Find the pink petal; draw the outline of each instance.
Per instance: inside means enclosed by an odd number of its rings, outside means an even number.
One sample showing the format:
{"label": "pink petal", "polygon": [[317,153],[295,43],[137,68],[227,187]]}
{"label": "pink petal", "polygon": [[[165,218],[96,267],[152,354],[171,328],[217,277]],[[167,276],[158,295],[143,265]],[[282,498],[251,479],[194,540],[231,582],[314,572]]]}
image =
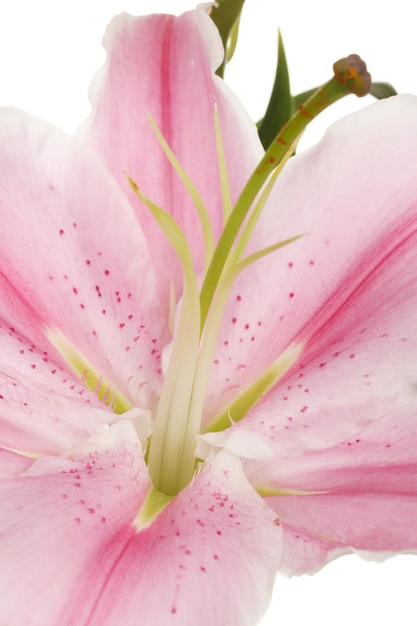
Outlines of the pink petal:
{"label": "pink petal", "polygon": [[5,478],[8,476],[16,475],[24,471],[31,466],[33,462],[32,459],[28,458],[4,448],[0,446],[0,469],[2,477]]}
{"label": "pink petal", "polygon": [[44,335],[50,329],[58,329],[113,385],[135,404],[147,407],[153,403],[160,386],[160,351],[169,338],[166,320],[159,312],[159,301],[154,287],[155,278],[144,237],[129,205],[100,162],[75,140],[55,129],[18,111],[3,110],[0,120],[0,153],[1,171],[0,212],[2,227],[0,233],[0,264],[2,271],[0,282],[0,321],[6,337],[9,332],[20,335],[13,349],[9,342],[7,362],[20,369],[19,361],[25,360],[27,369],[33,365],[30,349],[50,359],[49,378],[53,387],[55,362],[63,366],[63,360]]}
{"label": "pink petal", "polygon": [[277,455],[284,457],[339,442],[383,414],[388,404],[399,395],[414,403],[414,367],[417,343],[415,316],[417,269],[417,154],[414,148],[417,141],[417,98],[405,96],[378,103],[337,123],[316,148],[291,160],[277,184],[274,197],[260,223],[255,244],[260,245],[301,233],[308,233],[305,237],[256,264],[239,280],[226,315],[218,346],[208,399],[206,421],[229,403],[291,343],[305,345],[300,360],[252,412],[247,422],[238,425],[263,434],[276,444]]}
{"label": "pink petal", "polygon": [[412,235],[401,244],[370,273],[352,293],[347,289],[346,299],[333,314],[327,315],[325,304],[317,320],[313,319],[311,324],[324,322],[307,343],[300,360],[254,410],[247,420],[239,426],[264,434],[275,447],[276,453],[281,459],[301,454],[306,451],[330,446],[353,436],[369,424],[381,418],[390,410],[395,411],[399,403],[408,410],[413,409],[417,415],[417,404],[414,389],[414,367],[417,345],[417,329],[414,323],[417,293],[416,235]]}
{"label": "pink petal", "polygon": [[[0,516],[2,567],[0,573],[1,607],[1,622],[6,623],[42,625],[49,624],[86,624],[95,601],[121,550],[132,535],[132,522],[150,481],[133,439],[109,452],[80,454],[73,458],[45,457],[34,463],[27,472],[11,479],[0,479],[1,503]],[[25,589],[25,601],[22,603],[22,589]],[[75,613],[80,619],[71,619]],[[120,429],[115,439],[120,438]]]}
{"label": "pink petal", "polygon": [[287,575],[313,573],[331,560],[341,555],[356,552],[368,558],[380,560],[401,552],[417,552],[417,540],[415,527],[416,509],[415,499],[403,495],[391,494],[359,493],[303,496],[279,496],[279,502],[274,502],[275,498],[268,498],[268,504],[279,511],[283,532],[283,551],[280,572]]}
{"label": "pink petal", "polygon": [[416,414],[403,404],[392,409],[377,422],[365,428],[354,437],[330,448],[308,453],[290,460],[248,464],[247,471],[252,483],[283,491],[283,495],[265,498],[277,513],[284,528],[283,560],[279,570],[288,573],[301,573],[314,570],[341,553],[362,550],[372,553],[373,558],[396,552],[417,550],[417,441]]}
{"label": "pink petal", "polygon": [[122,606],[125,624],[136,623],[138,614],[143,622],[163,626],[171,624],[240,624],[250,626],[258,621],[268,605],[277,563],[280,555],[280,530],[274,523],[272,512],[264,508],[259,498],[244,478],[237,459],[222,452],[163,512],[150,529],[133,537],[113,571],[112,577],[100,598],[101,600],[90,626],[105,624],[119,625]]}
{"label": "pink petal", "polygon": [[[2,619],[39,626],[46,624],[133,625],[139,622],[154,625],[236,623],[249,626],[259,620],[267,606],[281,549],[281,530],[274,524],[275,516],[245,479],[237,459],[224,451],[182,492],[166,507],[152,525],[138,532],[133,524],[149,485],[146,469],[126,430],[123,446],[117,445],[118,433],[110,450],[78,455],[71,459],[46,457],[37,462],[24,475],[0,483],[2,502],[0,523],[2,560],[0,583],[2,602]],[[25,588],[25,603],[21,596],[21,588]]]}
{"label": "pink petal", "polygon": [[159,229],[132,191],[126,179],[126,171],[146,195],[170,213],[182,227],[193,250],[197,273],[202,269],[203,245],[201,230],[192,201],[165,156],[150,126],[148,114],[154,119],[165,138],[198,190],[210,215],[215,235],[219,235],[222,225],[222,207],[214,125],[214,104],[218,105],[232,197],[234,201],[262,154],[255,127],[240,104],[227,87],[213,72],[222,61],[223,49],[217,30],[202,6],[181,16],[155,15],[134,18],[125,14],[114,18],[103,41],[109,54],[107,63],[93,83],[92,96],[94,108],[92,117],[83,130],[95,150],[99,153],[130,199],[145,232],[155,264],[160,269],[159,286],[168,298],[169,288],[174,279],[179,296],[181,273],[171,251]]}
{"label": "pink petal", "polygon": [[36,454],[59,453],[70,447],[93,432],[101,424],[111,422],[115,416],[94,394],[86,389],[84,383],[71,374],[46,351],[40,351],[14,328],[2,326],[0,330],[0,359],[2,375],[0,381],[0,419],[1,445]]}
{"label": "pink petal", "polygon": [[[380,560],[401,552],[417,551],[417,542],[415,522],[417,512],[415,498],[390,493],[386,494],[360,493],[355,495],[349,494],[342,494],[302,496],[281,496],[279,503],[268,499],[268,504],[277,509],[282,517],[283,539],[284,548],[280,568],[281,573],[289,575],[315,572],[329,561],[341,555],[358,551],[368,558]],[[307,519],[309,524],[300,522]]]}

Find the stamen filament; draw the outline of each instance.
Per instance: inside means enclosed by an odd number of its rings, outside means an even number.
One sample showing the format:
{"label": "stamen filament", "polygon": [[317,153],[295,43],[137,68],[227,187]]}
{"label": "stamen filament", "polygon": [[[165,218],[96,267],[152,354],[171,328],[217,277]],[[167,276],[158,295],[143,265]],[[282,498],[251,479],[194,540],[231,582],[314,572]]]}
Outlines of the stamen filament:
{"label": "stamen filament", "polygon": [[234,266],[234,270],[233,274],[234,278],[251,264],[265,256],[266,256],[277,250],[294,242],[303,237],[305,235],[301,234],[273,244],[254,253],[246,257],[239,262]]}
{"label": "stamen filament", "polygon": [[203,201],[194,184],[176,157],[153,119],[149,115],[149,120],[156,137],[169,161],[179,177],[194,203],[200,222],[203,234],[204,244],[205,270],[208,267],[214,251],[214,237],[209,216],[206,209]]}
{"label": "stamen filament", "polygon": [[227,173],[227,169],[222,138],[219,115],[218,110],[217,103],[215,103],[214,110],[217,155],[221,187],[223,211],[223,223],[226,223],[232,211],[232,205]]}

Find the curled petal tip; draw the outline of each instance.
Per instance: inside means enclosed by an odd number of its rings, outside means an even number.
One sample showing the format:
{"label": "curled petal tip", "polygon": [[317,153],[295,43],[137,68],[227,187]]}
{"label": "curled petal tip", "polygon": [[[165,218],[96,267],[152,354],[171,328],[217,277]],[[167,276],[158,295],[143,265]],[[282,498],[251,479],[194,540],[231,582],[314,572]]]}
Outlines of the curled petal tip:
{"label": "curled petal tip", "polygon": [[369,93],[372,81],[370,73],[367,71],[366,64],[357,54],[352,54],[347,57],[341,59],[334,63],[333,68],[335,74],[335,78],[342,83],[348,85],[349,91],[360,97],[367,95]]}

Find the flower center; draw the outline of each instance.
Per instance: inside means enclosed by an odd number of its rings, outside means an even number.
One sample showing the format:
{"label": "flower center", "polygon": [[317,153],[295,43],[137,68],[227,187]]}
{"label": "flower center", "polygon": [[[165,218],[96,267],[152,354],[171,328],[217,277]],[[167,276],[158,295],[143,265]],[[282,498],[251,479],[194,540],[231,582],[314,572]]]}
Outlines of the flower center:
{"label": "flower center", "polygon": [[[241,229],[239,224],[236,232],[228,233],[219,241],[217,248],[213,246],[213,234],[208,214],[197,191],[168,146],[155,124],[151,121],[154,131],[165,153],[193,199],[200,221],[205,243],[206,274],[204,284],[208,293],[199,290],[190,249],[183,232],[171,217],[142,193],[136,183],[130,181],[136,193],[155,218],[180,260],[183,271],[183,290],[179,320],[173,341],[172,352],[154,422],[154,429],[149,444],[147,459],[151,478],[155,488],[165,494],[172,495],[177,493],[190,482],[196,470],[197,460],[195,456],[196,438],[200,430],[207,388],[217,340],[229,294],[235,280],[239,273],[256,260],[297,239],[297,237],[278,243],[245,258],[244,252],[277,176],[284,163],[293,151],[291,146],[286,149],[280,167],[276,167],[271,178],[262,189],[265,180],[257,184],[249,205],[243,203],[246,216],[252,207],[251,215]],[[240,420],[261,396],[266,380],[275,382],[285,369],[285,358],[273,364],[261,381],[257,381],[240,397],[239,410],[235,412]],[[232,218],[230,195],[219,118],[215,106],[215,128],[219,171],[226,226]],[[227,246],[223,269],[219,275],[210,276],[210,263],[220,246]],[[231,425],[230,420],[218,419],[213,427],[220,430]]]}
{"label": "flower center", "polygon": [[[359,95],[365,95],[363,86],[366,67],[358,62],[358,57],[350,57],[335,64],[335,76],[312,96],[288,122],[268,149],[246,184],[232,209],[219,118],[215,106],[215,127],[220,184],[224,210],[224,228],[216,247],[208,214],[196,189],[153,121],[150,122],[164,152],[193,200],[201,226],[204,240],[206,268],[202,287],[200,291],[190,249],[182,230],[172,217],[143,194],[135,182],[129,179],[134,191],[156,220],[177,255],[183,269],[183,288],[178,325],[174,334],[172,351],[154,421],[153,430],[146,455],[150,475],[154,489],[152,493],[161,493],[168,497],[175,495],[191,481],[197,469],[198,461],[195,456],[196,438],[200,431],[206,393],[217,340],[229,294],[236,278],[249,265],[298,239],[301,234],[245,256],[245,250],[279,173],[293,152],[298,139],[308,123],[327,106],[341,97],[356,90]],[[296,360],[301,350],[301,346],[290,346],[214,420],[210,427],[210,431],[222,431],[241,418],[250,410]],[[113,388],[58,331],[51,330],[48,335],[52,343],[59,349],[73,369],[83,377],[86,385],[118,413],[124,413],[131,409],[130,401],[115,392],[110,399],[106,390]],[[152,495],[150,507],[156,505]]]}

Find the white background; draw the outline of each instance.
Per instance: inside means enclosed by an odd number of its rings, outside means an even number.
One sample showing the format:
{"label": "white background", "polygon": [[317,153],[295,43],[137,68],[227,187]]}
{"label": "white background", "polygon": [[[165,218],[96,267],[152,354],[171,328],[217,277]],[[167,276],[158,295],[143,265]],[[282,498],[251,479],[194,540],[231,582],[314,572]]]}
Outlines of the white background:
{"label": "white background", "polygon": [[[362,55],[375,79],[391,82],[399,92],[417,93],[417,43],[413,0],[380,1],[354,0],[347,2],[320,0],[277,1],[247,0],[237,53],[225,76],[255,119],[262,115],[271,84],[275,62],[276,26],[280,27],[284,37],[294,94],[318,85],[330,77],[333,61],[352,52]],[[124,11],[138,14],[162,11],[176,13],[195,7],[193,0],[74,0],[67,2],[44,0],[0,0],[0,105],[14,105],[50,121],[71,133],[89,113],[87,93],[90,77],[105,59],[100,43],[105,26],[114,14]],[[417,626],[417,557],[400,555],[382,564],[367,563],[353,555],[336,560],[317,574],[289,580],[278,577],[271,606],[261,625],[301,626],[308,623],[332,626]],[[301,147],[316,141],[330,121],[371,101],[370,97],[360,100],[351,96],[320,117],[306,133]]]}

